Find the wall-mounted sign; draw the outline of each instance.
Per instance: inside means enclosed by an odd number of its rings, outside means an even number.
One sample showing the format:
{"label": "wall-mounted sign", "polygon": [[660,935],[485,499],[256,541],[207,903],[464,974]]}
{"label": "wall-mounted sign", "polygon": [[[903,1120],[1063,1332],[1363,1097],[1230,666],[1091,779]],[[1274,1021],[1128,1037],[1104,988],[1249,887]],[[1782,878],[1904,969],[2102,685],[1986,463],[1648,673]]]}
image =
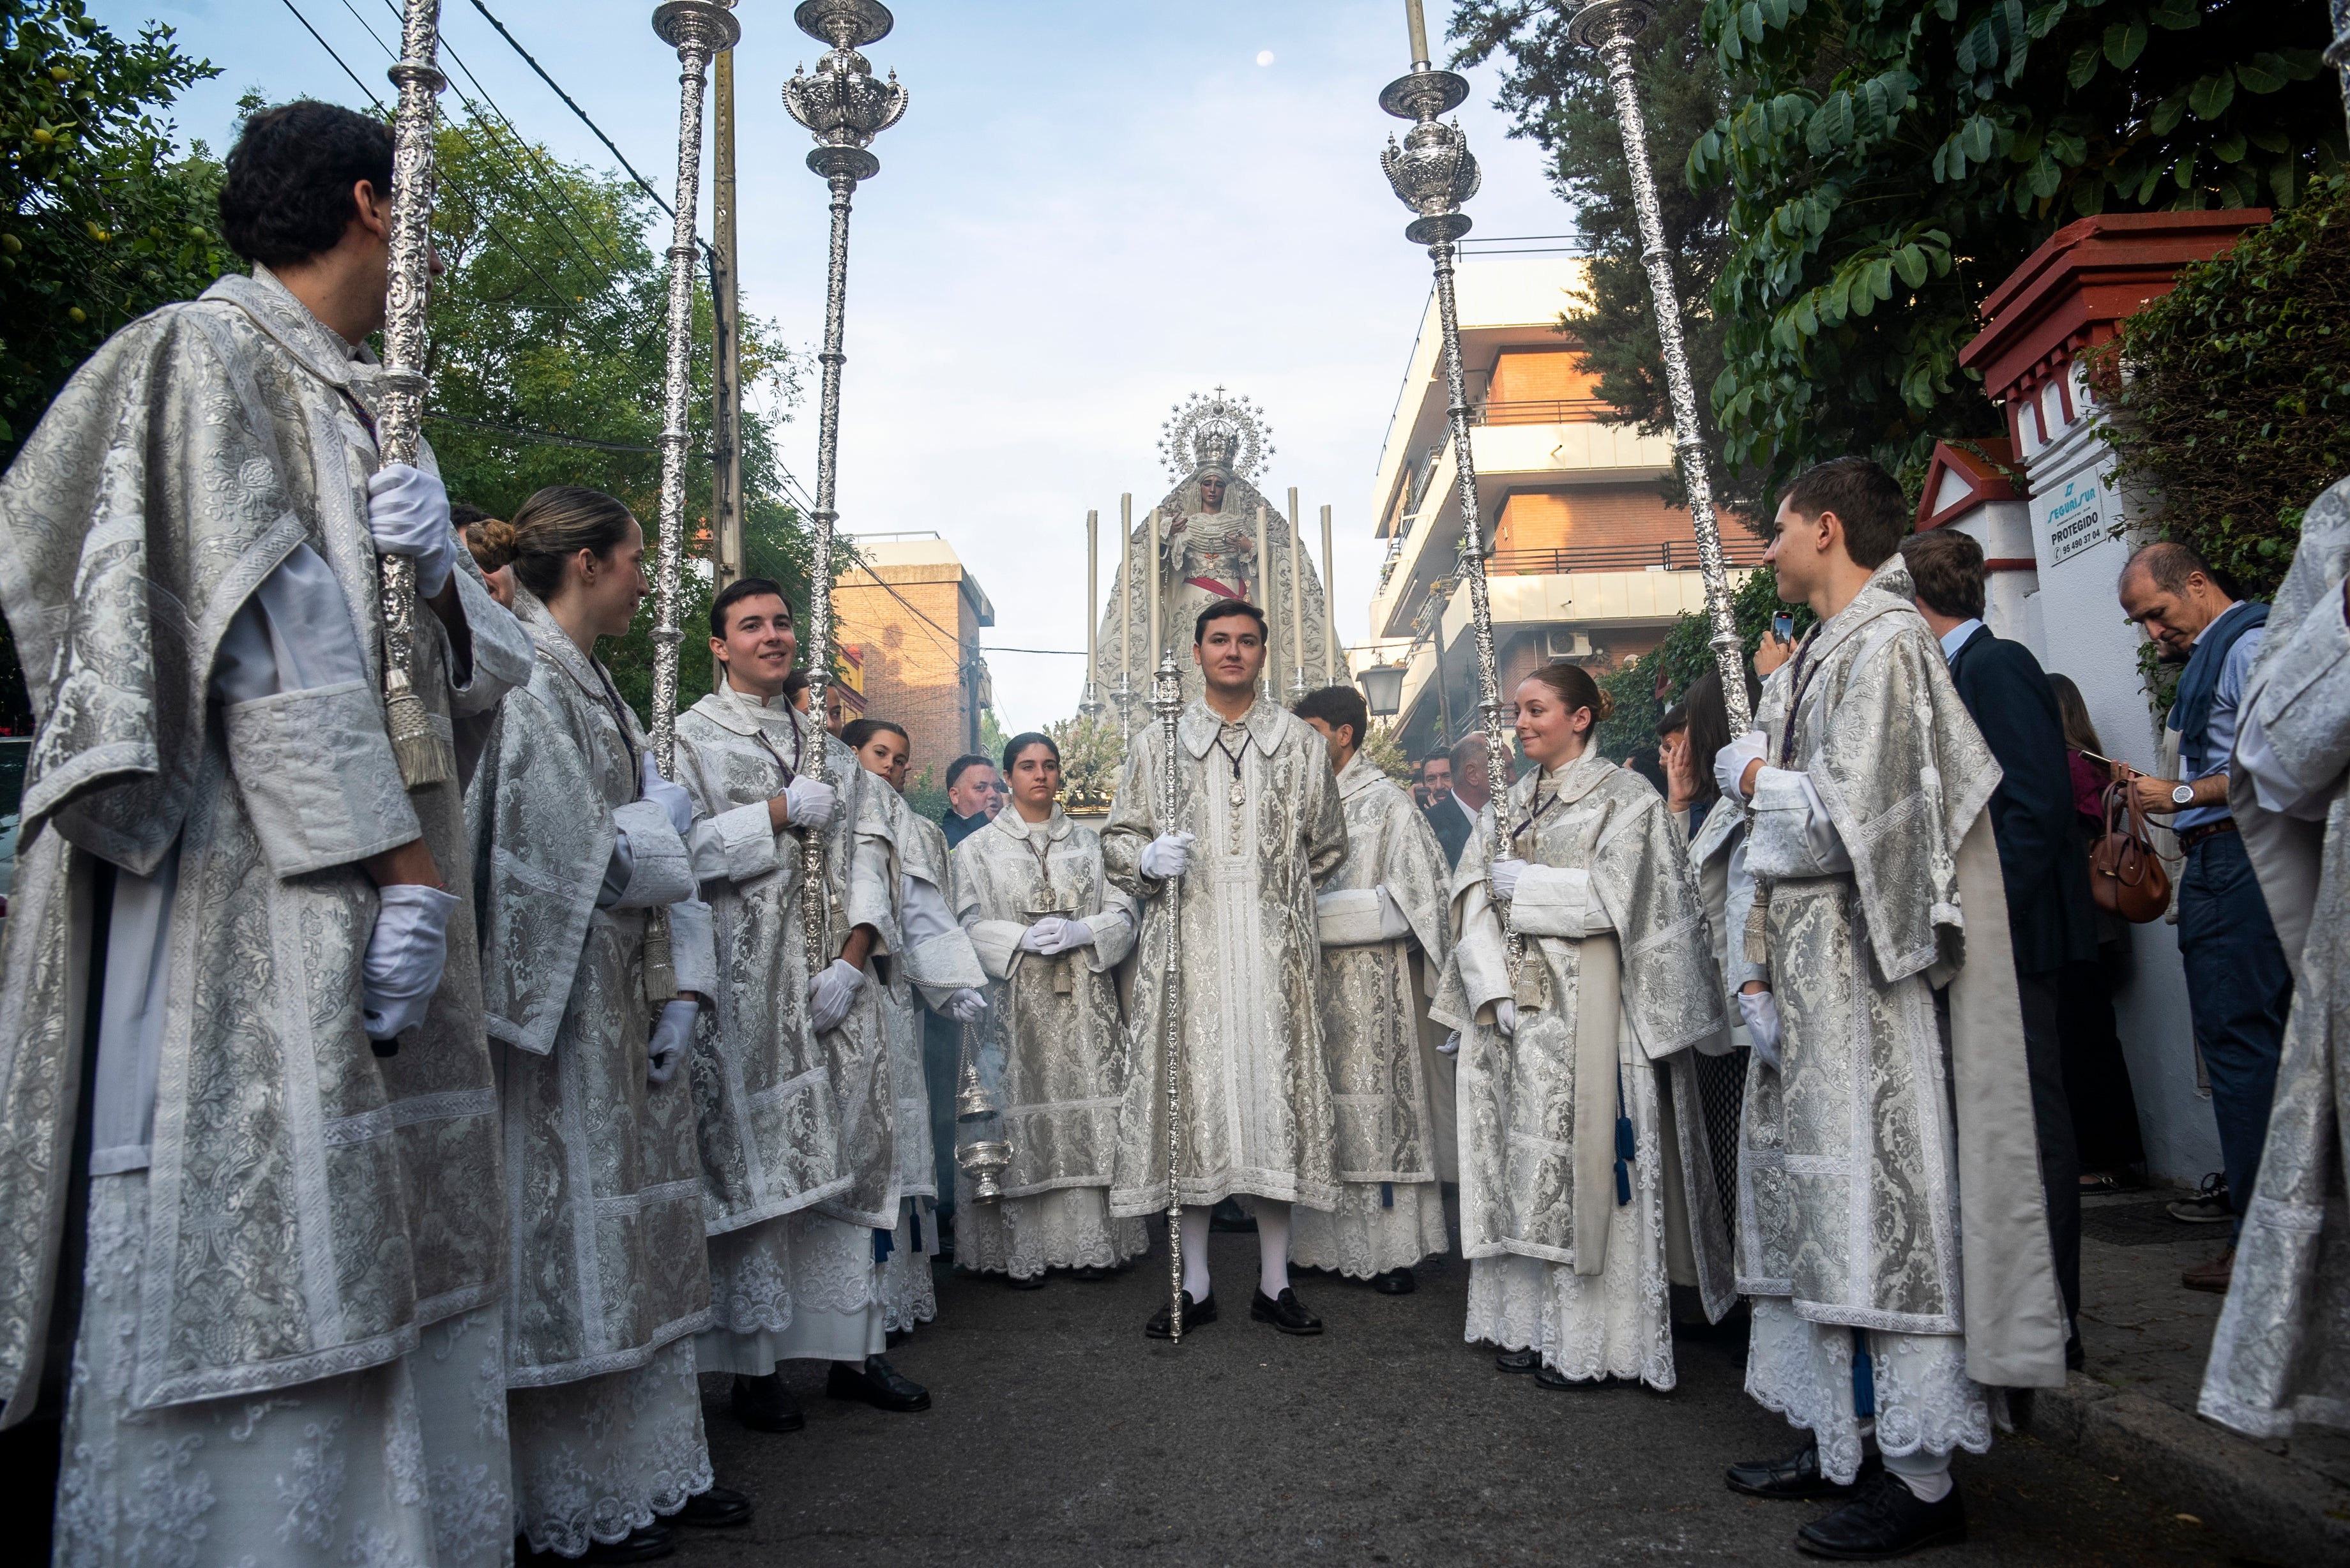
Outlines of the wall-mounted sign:
{"label": "wall-mounted sign", "polygon": [[2049,566],[2056,566],[2091,547],[2107,535],[2102,518],[2103,486],[2098,477],[2091,473],[2065,483],[2049,509]]}

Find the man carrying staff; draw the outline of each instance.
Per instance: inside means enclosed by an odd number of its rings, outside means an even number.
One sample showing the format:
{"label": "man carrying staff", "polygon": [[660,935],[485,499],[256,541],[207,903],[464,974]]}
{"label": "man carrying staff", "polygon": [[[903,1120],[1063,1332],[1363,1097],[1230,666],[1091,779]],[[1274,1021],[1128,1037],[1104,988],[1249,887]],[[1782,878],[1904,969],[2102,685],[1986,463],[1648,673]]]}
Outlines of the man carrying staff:
{"label": "man carrying staff", "polygon": [[1380,1293],[1403,1294],[1417,1289],[1413,1264],[1449,1247],[1439,1177],[1457,1178],[1453,1127],[1453,1064],[1428,1022],[1430,1002],[1450,951],[1449,877],[1440,847],[1422,812],[1359,748],[1370,722],[1364,696],[1353,686],[1330,686],[1298,698],[1294,711],[1325,738],[1346,821],[1347,856],[1318,900],[1322,1018],[1334,1081],[1340,1198],[1328,1215],[1310,1209],[1296,1217],[1294,1250],[1299,1263],[1368,1280]]}
{"label": "man carrying staff", "polygon": [[160,1533],[187,1563],[500,1559],[512,1524],[497,1324],[505,1190],[469,908],[444,888],[472,886],[458,784],[405,789],[383,712],[379,554],[411,556],[422,604],[411,677],[430,712],[463,732],[533,669],[530,645],[458,549],[443,488],[425,467],[381,464],[374,435],[380,369],[363,344],[385,322],[393,140],[379,120],[305,101],[253,116],[227,161],[223,232],[253,268],[118,332],[67,385],[0,486],[0,593],[41,721],[26,782],[14,913],[0,948],[0,1208],[12,1220],[0,1260],[0,1422],[66,1420],[57,1519],[63,1561],[144,1559]]}
{"label": "man carrying staff", "polygon": [[[1300,1303],[1287,1279],[1290,1205],[1328,1210],[1338,1200],[1335,1111],[1317,1001],[1316,893],[1345,858],[1347,828],[1325,742],[1307,724],[1257,696],[1267,649],[1264,614],[1243,601],[1211,603],[1195,619],[1194,658],[1204,674],[1204,695],[1188,703],[1177,726],[1176,804],[1171,819],[1160,816],[1165,738],[1155,725],[1139,732],[1130,746],[1102,846],[1108,877],[1145,909],[1136,999],[1138,1057],[1122,1107],[1110,1211],[1119,1219],[1163,1211],[1169,1201],[1166,1044],[1170,1007],[1179,1022],[1176,1195],[1181,1206],[1184,1328],[1216,1321],[1206,1252],[1211,1208],[1234,1194],[1254,1197],[1262,1264],[1251,1315],[1291,1334],[1320,1334],[1322,1323]],[[1150,1337],[1171,1336],[1170,1311],[1163,1307],[1145,1327]],[[1172,943],[1180,994],[1165,984]]]}
{"label": "man carrying staff", "polygon": [[[1992,1386],[2062,1386],[2066,1328],[2040,1187],[2030,1082],[1991,805],[2001,771],[1961,702],[1898,549],[1909,512],[1898,482],[1873,462],[1851,456],[1814,466],[1788,487],[1769,553],[1783,600],[1810,603],[1820,622],[1765,683],[1754,730],[1721,748],[1714,765],[1723,794],[1752,812],[1744,867],[1757,881],[1752,917],[1731,938],[1769,977],[1743,981],[1739,1001],[1754,1044],[1742,1128],[1738,1289],[1753,1299],[1747,1391],[1808,1435],[1793,1455],[1730,1467],[1730,1487],[1765,1499],[1855,1495],[1840,1509],[1799,1529],[1796,1545],[1817,1556],[1877,1559],[1966,1537],[1965,1508],[1949,1468],[1952,1452],[1990,1448]],[[1882,1465],[1864,1471],[1863,1441],[1873,1437]]]}

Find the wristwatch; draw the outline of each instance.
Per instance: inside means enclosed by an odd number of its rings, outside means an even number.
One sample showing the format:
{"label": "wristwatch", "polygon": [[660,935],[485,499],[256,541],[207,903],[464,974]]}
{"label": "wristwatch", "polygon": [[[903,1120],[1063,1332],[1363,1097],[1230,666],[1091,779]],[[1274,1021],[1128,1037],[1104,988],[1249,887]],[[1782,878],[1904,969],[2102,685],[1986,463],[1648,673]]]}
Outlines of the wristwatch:
{"label": "wristwatch", "polygon": [[2190,783],[2181,783],[2177,784],[2171,793],[2171,798],[2176,805],[2182,807],[2193,805],[2195,794],[2194,785]]}

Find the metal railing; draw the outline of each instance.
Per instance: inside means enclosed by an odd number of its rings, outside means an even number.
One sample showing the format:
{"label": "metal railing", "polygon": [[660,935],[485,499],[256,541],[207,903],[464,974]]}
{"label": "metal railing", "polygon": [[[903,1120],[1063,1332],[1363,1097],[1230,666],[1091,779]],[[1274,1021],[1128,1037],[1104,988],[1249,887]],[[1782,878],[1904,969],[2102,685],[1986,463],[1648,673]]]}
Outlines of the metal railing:
{"label": "metal railing", "polygon": [[[1495,551],[1486,561],[1490,575],[1559,575],[1575,572],[1659,570],[1694,571],[1699,569],[1698,551],[1693,539],[1640,545]],[[1764,546],[1761,541],[1742,536],[1723,539],[1726,563],[1734,569],[1761,566]]]}
{"label": "metal railing", "polygon": [[1611,405],[1597,398],[1524,400],[1489,400],[1471,410],[1471,423],[1481,426],[1536,425],[1584,422],[1596,422],[1613,410]]}

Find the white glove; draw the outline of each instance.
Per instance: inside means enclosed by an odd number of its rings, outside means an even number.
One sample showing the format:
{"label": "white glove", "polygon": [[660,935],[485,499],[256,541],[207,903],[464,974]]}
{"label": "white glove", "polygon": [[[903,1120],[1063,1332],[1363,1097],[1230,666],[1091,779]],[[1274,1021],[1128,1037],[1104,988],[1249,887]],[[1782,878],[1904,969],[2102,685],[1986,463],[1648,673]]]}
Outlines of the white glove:
{"label": "white glove", "polygon": [[459,899],[439,889],[417,884],[390,884],[380,889],[380,908],[364,956],[362,996],[363,1028],[373,1040],[389,1040],[422,1022],[445,965],[447,924]]}
{"label": "white glove", "polygon": [[441,479],[407,463],[389,463],[369,476],[368,518],[370,535],[379,554],[406,556],[414,559],[418,594],[426,599],[437,597],[447,585],[454,562],[455,539],[446,490]]}
{"label": "white glove", "polygon": [[1515,888],[1527,863],[1521,858],[1509,858],[1492,862],[1490,867],[1493,895],[1503,900],[1513,899]]}
{"label": "white glove", "polygon": [[[1045,944],[1031,950],[1046,956],[1055,956],[1093,943],[1094,934],[1087,922],[1076,919],[1060,919],[1054,922],[1055,929],[1045,940]],[[1040,927],[1046,922],[1039,921]]]}
{"label": "white glove", "polygon": [[1496,1030],[1505,1037],[1513,1037],[1516,1020],[1516,1008],[1513,999],[1503,998],[1497,1001],[1494,1005],[1494,1020]]}
{"label": "white glove", "polygon": [[1713,764],[1716,782],[1724,797],[1743,803],[1747,797],[1742,786],[1742,781],[1749,763],[1764,760],[1767,749],[1767,736],[1758,730],[1748,732],[1737,737],[1717,753]]}
{"label": "white glove", "polygon": [[676,833],[682,838],[691,831],[694,815],[691,796],[683,787],[671,783],[662,776],[651,756],[647,755],[641,763],[641,779],[644,797],[661,805]]}
{"label": "white glove", "polygon": [[967,987],[956,991],[948,997],[944,1005],[944,1012],[949,1018],[959,1023],[969,1023],[977,1022],[986,1010],[983,993],[979,989]]}
{"label": "white glove", "polygon": [[867,981],[862,970],[837,958],[810,980],[808,990],[809,1022],[813,1033],[821,1033],[837,1028],[848,1014],[851,1006]]}
{"label": "white glove", "polygon": [[1049,945],[1057,938],[1064,922],[1061,917],[1046,916],[1026,928],[1018,945],[1020,950],[1033,953],[1048,954],[1058,950]]}
{"label": "white glove", "polygon": [[649,1080],[652,1085],[663,1085],[670,1081],[691,1040],[699,1003],[691,998],[680,998],[665,1002],[648,1045]]}
{"label": "white glove", "polygon": [[827,826],[837,808],[837,790],[830,784],[803,776],[793,779],[785,791],[788,824],[806,828],[811,831],[820,831]]}
{"label": "white glove", "polygon": [[1740,992],[1737,998],[1755,1054],[1774,1069],[1781,1066],[1781,1027],[1773,993],[1767,990],[1757,992]]}
{"label": "white glove", "polygon": [[1437,1048],[1440,1054],[1448,1056],[1457,1055],[1461,1043],[1461,1035],[1457,1030],[1450,1033],[1444,1042]]}
{"label": "white glove", "polygon": [[1158,836],[1146,847],[1140,858],[1140,871],[1147,877],[1164,879],[1182,875],[1187,868],[1189,848],[1197,836],[1187,830]]}

